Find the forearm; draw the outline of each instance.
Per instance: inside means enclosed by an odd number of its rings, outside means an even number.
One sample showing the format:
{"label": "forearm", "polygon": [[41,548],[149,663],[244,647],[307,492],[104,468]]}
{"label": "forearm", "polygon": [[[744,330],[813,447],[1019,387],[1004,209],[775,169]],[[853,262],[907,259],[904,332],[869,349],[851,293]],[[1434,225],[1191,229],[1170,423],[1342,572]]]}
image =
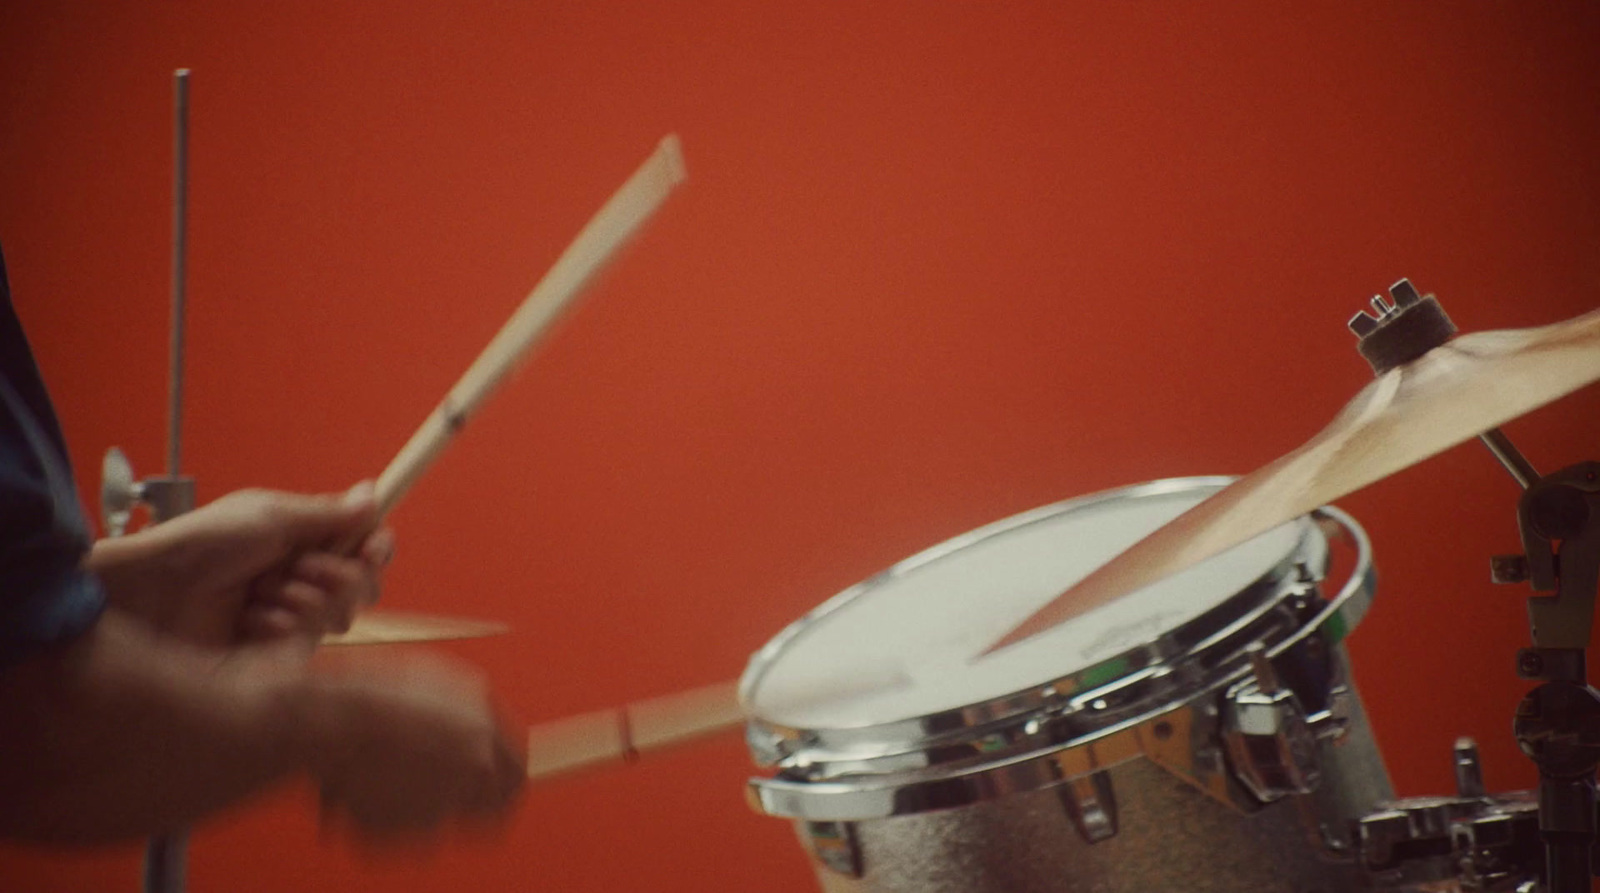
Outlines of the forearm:
{"label": "forearm", "polygon": [[90,633],[70,645],[0,673],[0,836],[67,842],[96,842],[132,838],[178,827],[221,808],[303,768],[309,757],[308,730],[302,729],[307,675],[295,662],[263,660],[264,653],[237,652],[226,658],[153,635],[147,627],[112,609]]}

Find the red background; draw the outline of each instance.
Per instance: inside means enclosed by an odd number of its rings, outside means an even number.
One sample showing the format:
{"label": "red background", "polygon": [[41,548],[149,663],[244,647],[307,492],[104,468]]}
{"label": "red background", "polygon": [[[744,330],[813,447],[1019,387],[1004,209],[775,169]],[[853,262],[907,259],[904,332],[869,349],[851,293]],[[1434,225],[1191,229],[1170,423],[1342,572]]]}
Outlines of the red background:
{"label": "red background", "polygon": [[[416,490],[394,519],[403,539],[386,598],[395,607],[503,618],[516,634],[448,648],[486,668],[507,708],[529,723],[736,676],[750,651],[826,595],[932,543],[1019,510],[1102,488],[1168,476],[1246,471],[1304,441],[1371,377],[1343,323],[1373,292],[1409,275],[1469,330],[1537,325],[1594,308],[1600,277],[1600,6],[1590,3],[526,3],[11,2],[0,7],[0,225],[18,306],[58,403],[88,495],[104,448],[119,443],[147,474],[164,459],[171,69],[194,68],[189,409],[184,456],[206,499],[243,485],[332,490],[377,473],[588,217],[667,131],[681,133],[692,178],[648,232]],[[190,876],[195,891],[341,888],[352,891],[812,889],[803,858],[784,823],[748,813],[740,792],[749,764],[736,735],[638,765],[537,786],[503,835],[445,842],[424,855],[374,855],[319,832],[309,797],[293,789],[243,807],[197,833]],[[1343,501],[1373,533],[1383,580],[1376,609],[1351,643],[1368,708],[1402,793],[1448,791],[1450,741],[1464,732],[1482,740],[1491,787],[1527,786],[1534,776],[1508,737],[1525,591],[1488,584],[1487,557],[1516,548],[1513,483],[1470,444]],[[5,890],[134,889],[136,852],[49,853],[3,848],[0,875]],[[1591,388],[1507,429],[1544,470],[1600,454],[1600,389]]]}

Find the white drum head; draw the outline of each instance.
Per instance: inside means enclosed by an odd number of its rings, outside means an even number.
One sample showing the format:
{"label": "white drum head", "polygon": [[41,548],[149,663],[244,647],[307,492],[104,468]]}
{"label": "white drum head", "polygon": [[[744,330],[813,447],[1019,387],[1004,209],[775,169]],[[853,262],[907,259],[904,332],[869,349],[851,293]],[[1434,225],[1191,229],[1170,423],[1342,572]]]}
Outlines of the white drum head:
{"label": "white drum head", "polygon": [[1010,519],[936,547],[845,593],[780,637],[776,652],[756,659],[744,694],[752,716],[771,724],[802,729],[848,729],[913,719],[986,702],[1079,672],[1176,630],[1282,567],[1314,530],[1304,518],[1285,524],[1189,570],[1089,612],[1040,635],[979,660],[981,651],[1043,604],[1146,535],[1204,499],[1221,486],[1176,482],[1170,487],[1160,483],[1050,507]]}

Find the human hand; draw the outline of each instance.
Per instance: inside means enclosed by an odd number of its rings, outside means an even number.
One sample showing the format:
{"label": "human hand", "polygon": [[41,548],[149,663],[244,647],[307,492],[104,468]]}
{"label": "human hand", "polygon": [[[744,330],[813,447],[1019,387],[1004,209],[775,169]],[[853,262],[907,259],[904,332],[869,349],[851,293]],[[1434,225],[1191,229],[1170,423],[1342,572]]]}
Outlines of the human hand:
{"label": "human hand", "polygon": [[[370,485],[363,484],[342,495],[315,496],[262,490],[239,490],[196,510],[128,536],[99,541],[88,558],[88,568],[100,576],[112,602],[164,632],[204,646],[225,647],[240,641],[293,635],[311,644],[328,632],[344,632],[357,609],[377,599],[381,570],[392,554],[395,539],[388,529],[373,530],[377,516]],[[354,557],[333,552],[366,533]]]}
{"label": "human hand", "polygon": [[504,813],[520,790],[527,774],[519,750],[511,745],[492,708],[482,678],[456,664],[414,653],[402,659],[373,655],[346,656],[336,670],[317,673],[313,713],[303,726],[312,734],[310,765],[320,788],[326,814],[347,818],[363,836],[381,840],[402,838],[433,829],[453,817],[487,819]]}

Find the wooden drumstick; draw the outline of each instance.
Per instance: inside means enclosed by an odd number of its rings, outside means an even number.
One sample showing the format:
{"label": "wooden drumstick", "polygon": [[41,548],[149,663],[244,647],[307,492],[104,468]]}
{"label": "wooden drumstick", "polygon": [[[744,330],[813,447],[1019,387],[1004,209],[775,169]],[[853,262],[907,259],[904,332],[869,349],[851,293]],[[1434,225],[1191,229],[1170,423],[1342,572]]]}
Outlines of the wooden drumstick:
{"label": "wooden drumstick", "polygon": [[388,514],[456,435],[497,386],[528,353],[539,338],[608,263],[687,176],[677,135],[669,135],[589,222],[431,414],[379,476],[375,487],[380,516]]}
{"label": "wooden drumstick", "polygon": [[645,753],[709,736],[742,725],[745,718],[738,699],[736,682],[727,682],[545,723],[530,729],[527,777],[544,778],[603,763],[632,763]]}
{"label": "wooden drumstick", "polygon": [[[527,777],[531,778],[551,777],[598,764],[626,764],[636,762],[643,754],[698,740],[744,724],[747,718],[739,697],[739,683],[731,681],[544,723],[530,729]],[[811,682],[804,691],[792,691],[782,699],[780,710],[802,710],[815,703],[843,701],[858,697],[879,695],[913,684],[900,666],[857,667],[853,672]]]}
{"label": "wooden drumstick", "polygon": [[[379,519],[389,513],[455,437],[469,419],[554,322],[614,258],[619,251],[687,177],[680,144],[675,134],[666,136],[651,155],[611,197],[581,231],[435,409],[382,472],[374,486]],[[328,644],[353,644],[377,641],[407,641],[457,637],[450,630],[427,628],[396,636],[391,623],[371,613],[355,619],[352,631],[324,639]],[[353,554],[371,530],[362,532],[339,545],[336,551]]]}
{"label": "wooden drumstick", "polygon": [[347,632],[324,635],[321,644],[325,646],[361,646],[399,644],[471,639],[500,635],[510,632],[510,626],[494,621],[373,610],[364,612],[355,618]]}

